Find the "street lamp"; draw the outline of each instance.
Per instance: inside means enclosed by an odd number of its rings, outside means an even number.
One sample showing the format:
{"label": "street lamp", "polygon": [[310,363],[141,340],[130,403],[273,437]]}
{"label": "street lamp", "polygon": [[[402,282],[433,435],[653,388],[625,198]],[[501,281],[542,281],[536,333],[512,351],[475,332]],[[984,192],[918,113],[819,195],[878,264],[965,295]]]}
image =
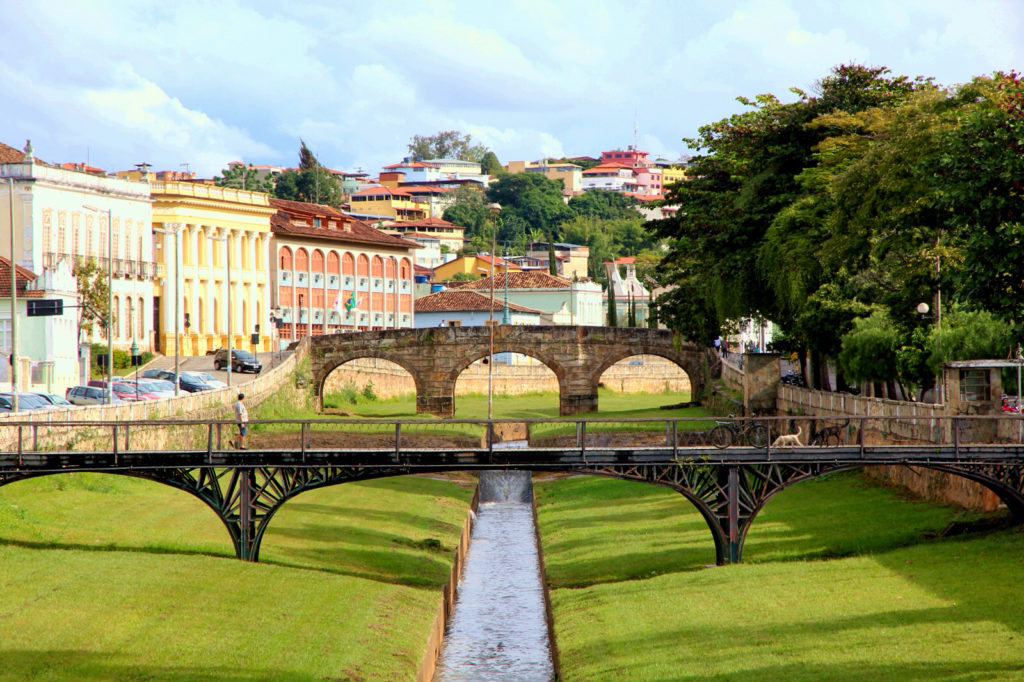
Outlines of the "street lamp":
{"label": "street lamp", "polygon": [[[493,381],[494,347],[494,317],[493,313],[494,295],[494,277],[496,233],[496,222],[501,210],[501,205],[496,202],[489,205],[489,211],[491,216],[492,246],[490,257],[491,264],[490,273],[489,329],[488,388],[488,419],[492,419]],[[506,266],[506,279],[507,277],[507,264]]]}
{"label": "street lamp", "polygon": [[[175,370],[174,372],[175,378],[175,396],[180,395],[179,358],[180,354],[179,349],[179,303],[180,299],[179,292],[179,232],[178,225],[174,224],[174,229],[169,230],[157,228],[152,228],[154,233],[173,236],[174,242],[174,339]],[[164,260],[166,264],[167,253],[164,253]]]}
{"label": "street lamp", "polygon": [[506,325],[510,324],[510,320],[508,296],[508,281],[509,277],[508,266],[508,242],[507,239],[504,243],[503,256],[505,270],[504,271],[504,303],[502,324]]}
{"label": "street lamp", "polygon": [[281,322],[281,318],[282,312],[280,307],[275,307],[272,311],[270,317],[270,322],[272,326],[272,341],[275,351],[274,356],[279,359],[279,333],[279,329]]}
{"label": "street lamp", "polygon": [[[112,292],[113,286],[113,235],[112,208],[106,210],[108,220],[107,227],[108,292],[107,328],[108,346],[108,367],[107,400],[108,404],[113,404],[113,347],[112,340],[113,306],[112,302],[113,298]],[[103,211],[96,207],[83,204],[81,208],[101,215]]]}
{"label": "street lamp", "polygon": [[14,180],[8,177],[10,222],[10,257],[11,279],[11,365],[12,400],[12,412],[17,412],[19,408],[17,380],[17,277],[15,261],[14,222],[14,208],[13,204],[14,192]]}
{"label": "street lamp", "polygon": [[230,233],[225,229],[225,236],[219,237],[211,237],[212,241],[225,242],[226,258],[227,312],[227,386],[230,387],[232,383],[232,369],[233,363],[232,340],[231,334],[232,324],[231,285],[231,252]]}

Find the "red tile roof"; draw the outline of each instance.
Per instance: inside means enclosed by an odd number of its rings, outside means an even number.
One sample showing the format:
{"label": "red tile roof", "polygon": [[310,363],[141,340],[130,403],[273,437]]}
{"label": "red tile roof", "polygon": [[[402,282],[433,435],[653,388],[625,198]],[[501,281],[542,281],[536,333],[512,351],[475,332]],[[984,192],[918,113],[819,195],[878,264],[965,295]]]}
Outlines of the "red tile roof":
{"label": "red tile roof", "polygon": [[[508,289],[568,289],[571,285],[570,279],[554,276],[542,271],[524,271],[518,272],[511,269],[508,275]],[[465,288],[478,290],[491,288],[491,278],[487,277],[466,284]],[[505,289],[505,273],[494,273],[494,290]]]}
{"label": "red tile roof", "polygon": [[[414,308],[416,312],[464,312],[487,311],[502,312],[504,307],[504,301],[473,291],[463,289],[453,290],[446,289],[414,300]],[[509,311],[541,314],[542,311],[509,302]]]}
{"label": "red tile roof", "polygon": [[405,191],[411,194],[445,194],[454,191],[453,188],[434,185],[427,185],[419,184],[413,185],[400,183],[400,188]]}
{"label": "red tile roof", "polygon": [[[37,290],[30,291],[26,290],[27,284],[37,279],[37,275],[28,269],[18,265],[16,268],[18,284],[17,288],[19,297],[28,297],[37,298],[45,296],[45,291]],[[9,259],[0,257],[0,297],[11,297],[11,263]]]}
{"label": "red tile roof", "polygon": [[[279,210],[271,219],[271,229],[274,234],[311,237],[339,242],[378,244],[376,245],[409,248],[421,248],[418,244],[399,237],[387,234],[362,221],[355,219],[329,206],[274,198],[269,198],[270,205]],[[312,217],[322,217],[321,228],[310,225],[297,225],[292,222],[293,218],[306,219]],[[327,220],[334,220],[339,225],[334,229],[328,228]]]}
{"label": "red tile roof", "polygon": [[0,143],[0,163],[19,163],[23,161],[24,157],[24,152],[8,145]]}

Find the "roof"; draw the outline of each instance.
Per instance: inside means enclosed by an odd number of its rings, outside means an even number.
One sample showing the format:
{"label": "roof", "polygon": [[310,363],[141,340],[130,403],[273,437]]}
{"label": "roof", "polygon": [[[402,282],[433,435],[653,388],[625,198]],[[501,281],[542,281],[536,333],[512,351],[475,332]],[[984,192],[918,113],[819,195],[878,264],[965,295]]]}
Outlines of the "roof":
{"label": "roof", "polygon": [[[415,312],[467,312],[488,311],[501,312],[504,308],[504,301],[500,299],[491,297],[475,291],[470,291],[463,288],[454,290],[447,289],[416,299],[414,303]],[[510,311],[516,312],[541,314],[542,311],[510,302],[508,306]]]}
{"label": "roof", "polygon": [[0,163],[21,163],[24,159],[24,152],[8,145],[0,143]]}
{"label": "roof", "polygon": [[354,193],[352,196],[362,196],[384,194],[390,194],[396,196],[411,196],[408,192],[402,189],[388,187],[381,185],[369,187]]}
{"label": "roof", "polygon": [[[421,248],[418,244],[402,238],[387,234],[362,221],[356,219],[329,206],[274,198],[269,198],[270,205],[279,210],[271,218],[271,230],[276,235],[289,235],[311,237],[336,241],[365,243],[404,248]],[[292,222],[293,217],[303,218],[310,217],[319,217],[334,218],[349,228],[345,229],[340,225],[334,229],[329,228],[326,224],[316,227],[309,225],[297,225]]]}
{"label": "roof", "polygon": [[[16,268],[18,283],[17,291],[19,297],[43,297],[46,293],[41,290],[26,290],[27,284],[37,279],[37,275],[31,271],[17,264]],[[11,263],[9,259],[0,257],[0,297],[11,297]]]}
{"label": "roof", "polygon": [[[509,271],[508,276],[508,289],[567,289],[571,287],[571,281],[565,278],[554,276],[542,271]],[[487,277],[482,279],[467,283],[465,288],[472,289],[491,289],[491,277]],[[505,273],[495,273],[494,278],[494,289],[505,289]]]}
{"label": "roof", "polygon": [[401,189],[411,194],[445,194],[451,192],[452,188],[431,184],[432,185],[399,183]]}
{"label": "roof", "polygon": [[436,168],[437,166],[433,163],[418,161],[407,161],[388,165],[381,167],[384,169],[409,168]]}
{"label": "roof", "polygon": [[417,221],[403,221],[392,226],[393,228],[420,227],[457,228],[461,230],[465,229],[464,227],[436,217],[431,217],[426,219]]}
{"label": "roof", "polygon": [[608,163],[603,163],[583,171],[583,174],[595,174],[603,172],[617,171],[623,169],[634,170],[634,167],[630,165],[617,162],[606,162]]}

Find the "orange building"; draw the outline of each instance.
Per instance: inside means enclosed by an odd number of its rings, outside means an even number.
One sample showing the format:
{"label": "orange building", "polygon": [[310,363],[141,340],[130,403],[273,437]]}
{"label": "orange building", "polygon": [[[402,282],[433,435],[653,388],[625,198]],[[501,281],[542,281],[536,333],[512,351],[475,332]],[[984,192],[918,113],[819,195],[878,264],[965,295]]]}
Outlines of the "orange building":
{"label": "orange building", "polygon": [[273,258],[271,266],[272,300],[282,322],[279,332],[280,343],[286,343],[307,336],[359,330],[413,327],[413,255],[417,245],[404,239],[386,234],[329,206],[275,199],[269,203],[278,210],[271,220]]}

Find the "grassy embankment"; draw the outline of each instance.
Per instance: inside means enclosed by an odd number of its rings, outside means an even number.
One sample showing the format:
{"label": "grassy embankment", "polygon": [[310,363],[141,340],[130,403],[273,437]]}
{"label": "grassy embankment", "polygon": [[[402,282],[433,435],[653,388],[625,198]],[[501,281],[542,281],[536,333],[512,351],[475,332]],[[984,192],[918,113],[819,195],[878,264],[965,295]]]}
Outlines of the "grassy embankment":
{"label": "grassy embankment", "polygon": [[953,520],[971,520],[950,507],[905,500],[897,492],[865,484],[855,472],[802,483],[777,495],[754,522],[745,547],[744,565],[705,567],[714,560],[713,542],[703,520],[681,496],[665,489],[638,483],[580,477],[538,483],[539,517],[563,673],[565,680],[888,679],[924,680],[1024,679],[1024,603],[1019,594],[1024,575],[1024,533],[1017,529],[945,538],[935,536]]}

